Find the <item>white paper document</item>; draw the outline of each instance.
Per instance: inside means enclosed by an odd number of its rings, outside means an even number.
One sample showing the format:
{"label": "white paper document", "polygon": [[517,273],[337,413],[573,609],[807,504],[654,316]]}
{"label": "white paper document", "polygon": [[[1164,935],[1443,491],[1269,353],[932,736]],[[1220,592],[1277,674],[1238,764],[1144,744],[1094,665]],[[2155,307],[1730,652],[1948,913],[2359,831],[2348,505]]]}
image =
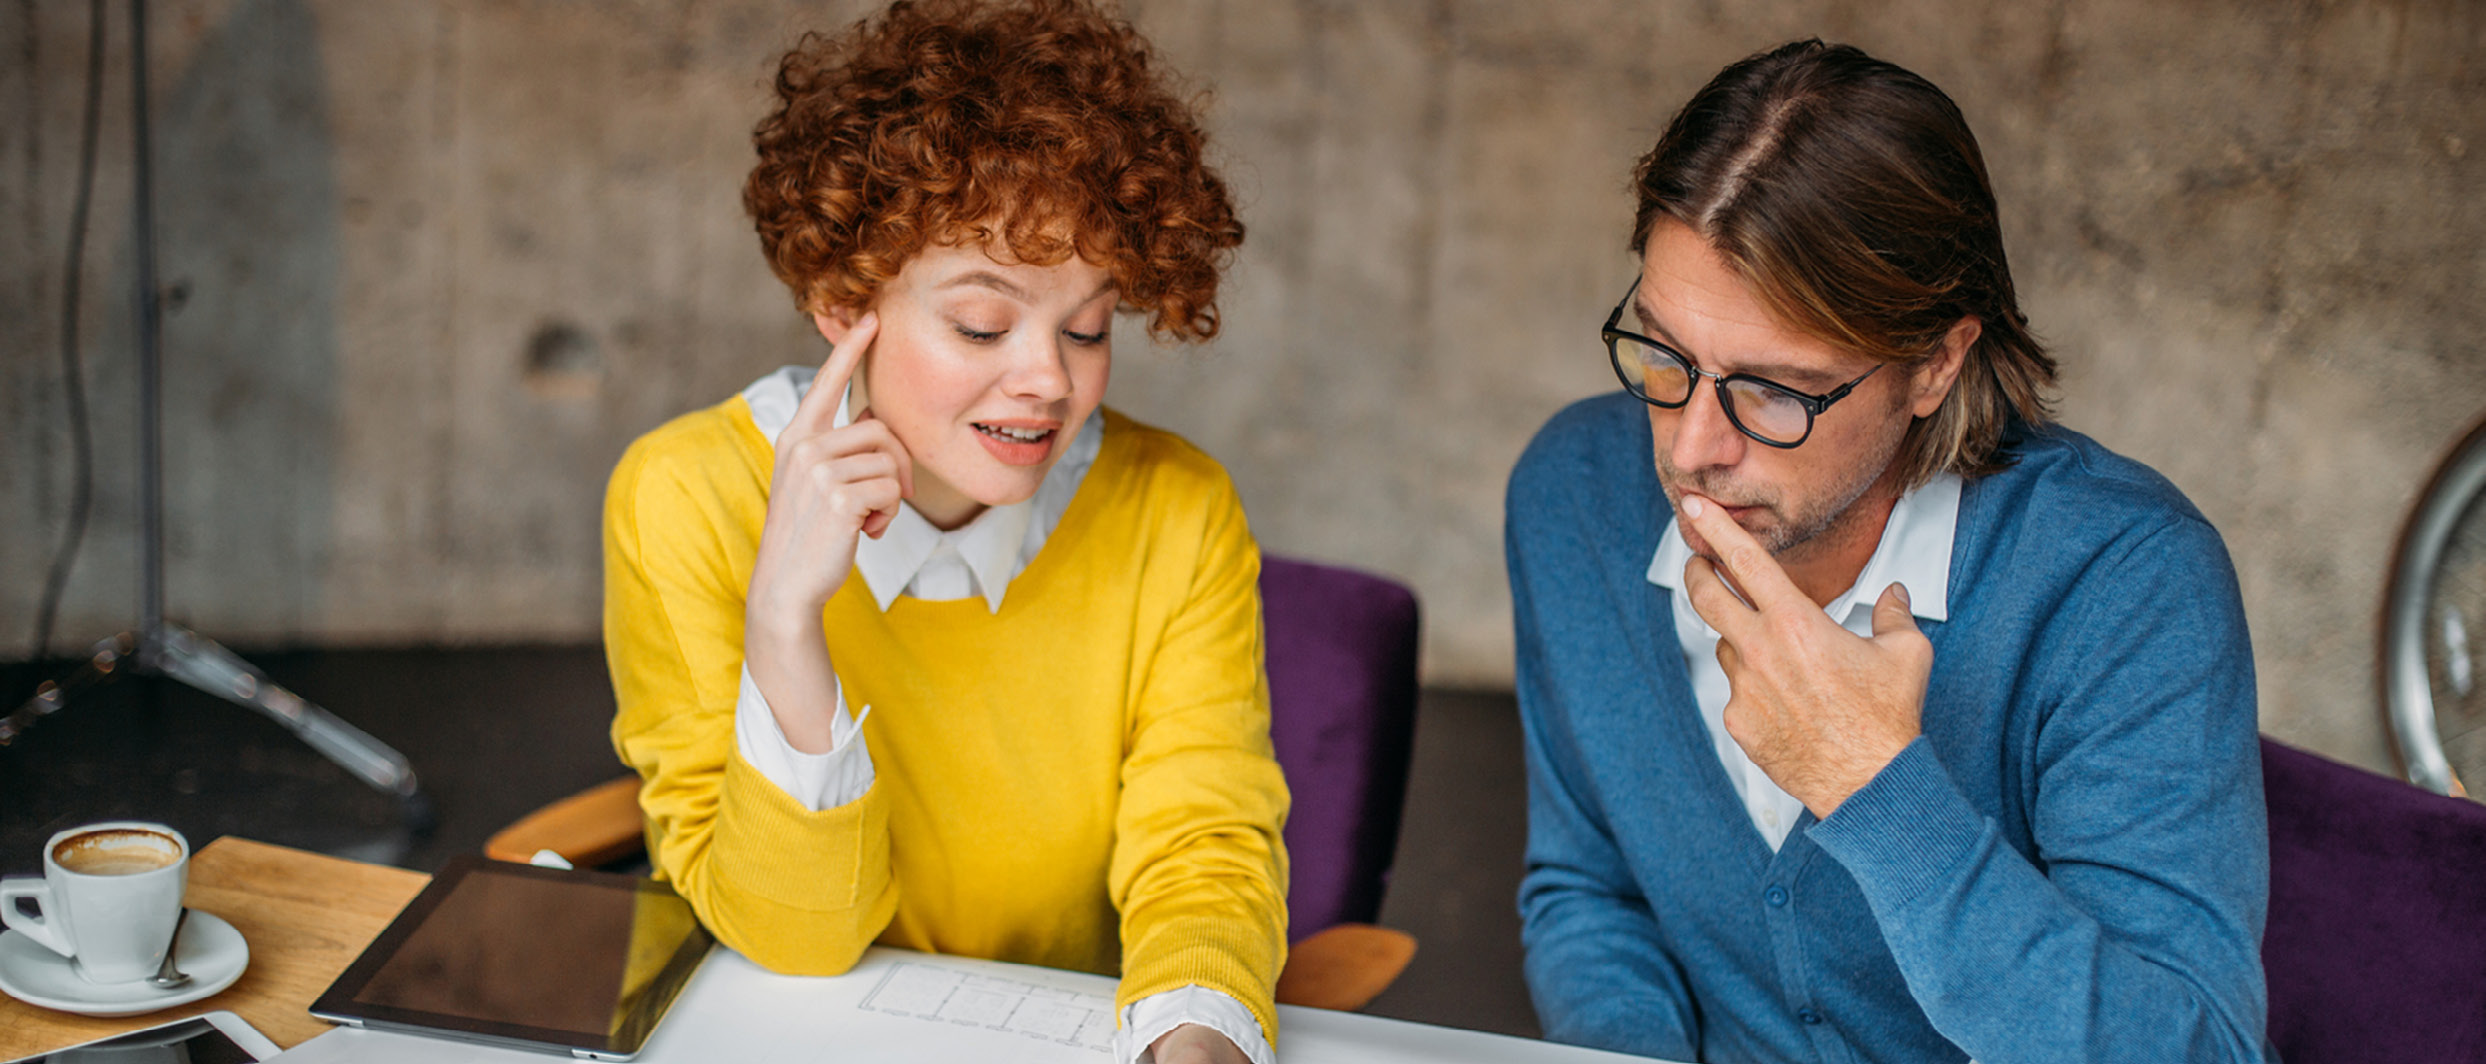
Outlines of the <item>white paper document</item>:
{"label": "white paper document", "polygon": [[[917,1064],[1111,1064],[1115,981],[1104,976],[875,947],[845,975],[820,978],[775,975],[720,947],[706,960],[637,1060],[642,1064],[872,1064],[878,1062]],[[1604,1064],[1645,1059],[1501,1036],[1331,1011],[1280,1006],[1277,1059],[1285,1064]],[[427,1037],[347,1029],[317,1037],[274,1059],[290,1064],[546,1064],[549,1054],[486,1047]]]}
{"label": "white paper document", "polygon": [[933,963],[903,961],[887,965],[883,976],[856,1007],[896,1018],[1010,1033],[1110,1056],[1115,1020],[1110,986],[1103,995],[1039,984],[997,975],[976,973]]}

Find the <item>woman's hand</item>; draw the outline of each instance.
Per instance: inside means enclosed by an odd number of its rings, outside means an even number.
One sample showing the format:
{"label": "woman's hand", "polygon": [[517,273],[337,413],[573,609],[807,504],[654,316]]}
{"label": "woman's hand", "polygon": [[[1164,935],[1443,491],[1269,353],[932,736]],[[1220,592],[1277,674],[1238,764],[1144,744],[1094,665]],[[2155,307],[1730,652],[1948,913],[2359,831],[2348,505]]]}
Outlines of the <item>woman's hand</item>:
{"label": "woman's hand", "polygon": [[1235,1044],[1213,1028],[1198,1024],[1182,1024],[1157,1039],[1151,1047],[1156,1064],[1250,1064],[1249,1058]]}
{"label": "woman's hand", "polygon": [[877,315],[867,313],[833,350],[777,441],[768,505],[746,600],[744,659],[786,738],[797,750],[819,754],[832,748],[830,725],[836,702],[836,682],[821,628],[822,610],[851,574],[859,535],[879,536],[895,516],[900,500],[911,494],[911,458],[885,424],[862,412],[844,428],[832,427],[850,380],[877,334]]}

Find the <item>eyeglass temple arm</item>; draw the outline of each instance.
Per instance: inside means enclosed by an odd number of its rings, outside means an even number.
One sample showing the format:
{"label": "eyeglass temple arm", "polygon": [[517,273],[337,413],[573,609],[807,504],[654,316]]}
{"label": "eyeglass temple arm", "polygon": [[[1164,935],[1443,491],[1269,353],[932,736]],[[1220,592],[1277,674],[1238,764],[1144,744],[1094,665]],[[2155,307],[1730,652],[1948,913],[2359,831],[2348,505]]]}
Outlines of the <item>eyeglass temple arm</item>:
{"label": "eyeglass temple arm", "polygon": [[1824,409],[1842,399],[1854,389],[1889,363],[1879,363],[1863,374],[1825,395],[1814,400],[1815,405],[1812,412],[1817,415]]}
{"label": "eyeglass temple arm", "polygon": [[1634,280],[1623,296],[1617,303],[1604,323],[1603,330],[1613,330],[1619,323],[1625,308],[1629,305],[1632,296],[1636,291],[1640,278],[1637,274]]}

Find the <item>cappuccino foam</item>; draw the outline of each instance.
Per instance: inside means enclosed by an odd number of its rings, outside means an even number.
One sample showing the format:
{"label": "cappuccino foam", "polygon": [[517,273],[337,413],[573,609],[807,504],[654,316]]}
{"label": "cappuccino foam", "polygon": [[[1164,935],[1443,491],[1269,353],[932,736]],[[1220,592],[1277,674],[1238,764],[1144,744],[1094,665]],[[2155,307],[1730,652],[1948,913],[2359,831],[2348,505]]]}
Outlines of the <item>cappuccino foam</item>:
{"label": "cappuccino foam", "polygon": [[53,850],[53,858],[63,869],[84,875],[107,876],[134,875],[170,867],[182,859],[181,847],[173,838],[155,832],[129,829],[108,829],[84,833],[62,841]]}

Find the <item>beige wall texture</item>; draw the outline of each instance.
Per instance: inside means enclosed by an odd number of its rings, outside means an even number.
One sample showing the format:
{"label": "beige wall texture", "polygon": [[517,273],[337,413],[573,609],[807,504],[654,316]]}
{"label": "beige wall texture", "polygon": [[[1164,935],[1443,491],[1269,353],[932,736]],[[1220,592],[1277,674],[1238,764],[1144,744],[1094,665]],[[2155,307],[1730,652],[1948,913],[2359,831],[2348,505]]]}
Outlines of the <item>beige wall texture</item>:
{"label": "beige wall texture", "polygon": [[[1500,546],[1504,476],[1532,431],[1565,402],[1613,387],[1593,330],[1629,277],[1627,169],[1680,101],[1725,62],[1797,35],[1850,41],[1924,73],[1957,97],[1986,147],[2028,311],[2066,365],[2065,420],[2168,474],[2227,535],[2254,627],[2267,732],[2369,767],[2392,764],[2371,681],[2378,604],[2394,533],[2434,459],[2486,406],[2485,5],[2463,1],[1831,0],[1798,3],[1131,0],[1128,11],[1197,90],[1251,232],[1225,298],[1227,333],[1204,350],[1157,350],[1125,323],[1111,402],[1188,435],[1229,464],[1266,547],[1397,575],[1423,595],[1431,682],[1507,685],[1512,664]],[[594,638],[599,618],[598,506],[606,471],[628,439],[777,365],[822,355],[761,262],[736,198],[771,59],[800,30],[852,18],[857,3],[159,0],[152,23],[162,274],[177,298],[166,331],[171,613],[231,643],[388,644]],[[60,539],[72,479],[58,352],[85,42],[84,4],[22,0],[0,14],[0,551],[0,659],[24,657],[44,566]],[[76,645],[125,625],[136,602],[124,27],[115,3],[101,173],[82,322],[101,468],[96,519],[72,581],[57,645]]]}

